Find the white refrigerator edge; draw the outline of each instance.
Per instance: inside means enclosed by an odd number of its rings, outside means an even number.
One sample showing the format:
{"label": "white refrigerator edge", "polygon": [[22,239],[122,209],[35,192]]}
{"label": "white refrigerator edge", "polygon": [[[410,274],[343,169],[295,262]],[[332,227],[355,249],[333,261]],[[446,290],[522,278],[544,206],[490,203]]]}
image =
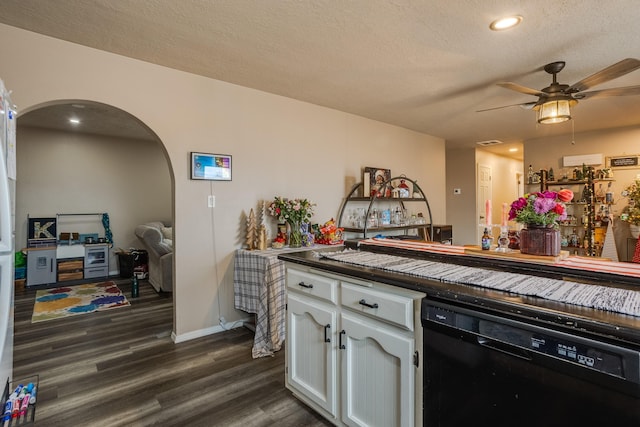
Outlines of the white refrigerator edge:
{"label": "white refrigerator edge", "polygon": [[9,383],[12,379],[13,369],[14,307],[14,275],[15,245],[14,220],[15,204],[15,114],[7,92],[1,79],[0,82],[0,202],[0,392],[8,390]]}

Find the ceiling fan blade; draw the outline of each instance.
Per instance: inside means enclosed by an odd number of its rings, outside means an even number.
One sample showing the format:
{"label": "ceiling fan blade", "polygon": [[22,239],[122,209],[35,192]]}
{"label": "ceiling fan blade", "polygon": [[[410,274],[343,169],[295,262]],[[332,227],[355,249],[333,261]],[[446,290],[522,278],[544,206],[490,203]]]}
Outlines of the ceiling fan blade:
{"label": "ceiling fan blade", "polygon": [[640,85],[635,86],[623,87],[617,88],[605,89],[596,91],[584,92],[574,95],[575,99],[592,99],[605,97],[618,96],[640,95]]}
{"label": "ceiling fan blade", "polygon": [[633,71],[640,68],[640,60],[633,58],[627,58],[625,59],[581,80],[568,88],[564,93],[580,92],[595,86],[620,77]]}
{"label": "ceiling fan blade", "polygon": [[502,87],[522,93],[532,95],[539,96],[546,95],[539,90],[529,88],[515,83],[509,82],[500,82],[496,84]]}
{"label": "ceiling fan blade", "polygon": [[477,112],[482,112],[494,110],[511,107],[518,106],[524,109],[532,109],[534,105],[535,106],[537,102],[530,102],[526,103],[514,104],[498,107],[496,107],[485,109],[475,111]]}

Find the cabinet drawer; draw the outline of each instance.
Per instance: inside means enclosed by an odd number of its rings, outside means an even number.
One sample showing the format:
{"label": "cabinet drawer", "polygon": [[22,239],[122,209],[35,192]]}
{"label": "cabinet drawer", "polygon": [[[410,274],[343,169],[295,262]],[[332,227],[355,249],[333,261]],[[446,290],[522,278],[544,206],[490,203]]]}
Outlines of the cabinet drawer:
{"label": "cabinet drawer", "polygon": [[83,273],[84,272],[81,271],[77,272],[69,272],[65,273],[59,272],[58,275],[58,281],[61,282],[61,281],[74,280],[83,279]]}
{"label": "cabinet drawer", "polygon": [[59,261],[58,264],[58,271],[68,271],[79,270],[83,269],[83,260],[76,260],[72,261]]}
{"label": "cabinet drawer", "polygon": [[324,276],[308,273],[293,269],[287,269],[287,287],[290,289],[320,298],[331,302],[337,305],[337,295],[338,281]]}
{"label": "cabinet drawer", "polygon": [[414,306],[412,298],[372,288],[365,287],[346,282],[342,282],[341,289],[341,299],[343,307],[402,327],[412,331],[414,328]]}
{"label": "cabinet drawer", "polygon": [[108,276],[108,271],[107,267],[98,267],[96,268],[88,268],[84,270],[84,278],[93,278],[104,277]]}

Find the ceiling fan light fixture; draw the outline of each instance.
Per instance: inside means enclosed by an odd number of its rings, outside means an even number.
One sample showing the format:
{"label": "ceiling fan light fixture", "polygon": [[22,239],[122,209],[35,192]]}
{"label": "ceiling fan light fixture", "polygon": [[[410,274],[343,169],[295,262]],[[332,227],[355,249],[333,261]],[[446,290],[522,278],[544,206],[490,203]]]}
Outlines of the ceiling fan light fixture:
{"label": "ceiling fan light fixture", "polygon": [[494,21],[489,26],[491,30],[496,31],[500,31],[509,29],[514,27],[521,23],[523,19],[523,17],[519,15],[510,16],[501,18]]}
{"label": "ceiling fan light fixture", "polygon": [[538,110],[538,123],[545,124],[552,124],[564,122],[571,119],[570,108],[570,100],[566,99],[561,99],[557,100],[551,100],[543,103]]}

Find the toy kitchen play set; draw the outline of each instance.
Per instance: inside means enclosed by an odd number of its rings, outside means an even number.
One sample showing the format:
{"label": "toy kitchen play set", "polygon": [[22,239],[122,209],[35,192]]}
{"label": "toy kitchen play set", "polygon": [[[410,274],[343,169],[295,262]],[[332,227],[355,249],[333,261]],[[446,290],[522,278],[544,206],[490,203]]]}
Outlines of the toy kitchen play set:
{"label": "toy kitchen play set", "polygon": [[[112,244],[112,237],[109,225],[109,218],[107,213],[74,213],[72,214],[58,214],[54,217],[28,219],[28,235],[27,248],[23,251],[27,253],[26,281],[27,287],[66,281],[107,277],[109,273],[109,249]],[[104,235],[91,231],[104,227]],[[86,230],[91,230],[84,233],[78,230]]]}

